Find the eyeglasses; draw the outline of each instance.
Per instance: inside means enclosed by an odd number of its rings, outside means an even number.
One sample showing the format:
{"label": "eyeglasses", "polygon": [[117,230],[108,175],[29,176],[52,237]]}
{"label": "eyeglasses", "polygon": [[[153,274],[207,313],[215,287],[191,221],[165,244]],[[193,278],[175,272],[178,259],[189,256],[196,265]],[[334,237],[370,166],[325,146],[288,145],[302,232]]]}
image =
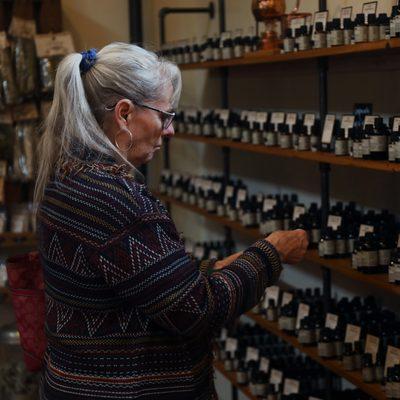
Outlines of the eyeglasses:
{"label": "eyeglasses", "polygon": [[[169,112],[161,110],[157,108],[135,102],[131,100],[133,103],[139,107],[149,109],[156,112],[160,113],[161,120],[162,124],[162,129],[164,130],[168,129],[171,124],[175,118],[176,114],[175,112]],[[116,104],[110,107],[105,106],[107,107],[104,108],[108,111],[112,111],[116,106]]]}

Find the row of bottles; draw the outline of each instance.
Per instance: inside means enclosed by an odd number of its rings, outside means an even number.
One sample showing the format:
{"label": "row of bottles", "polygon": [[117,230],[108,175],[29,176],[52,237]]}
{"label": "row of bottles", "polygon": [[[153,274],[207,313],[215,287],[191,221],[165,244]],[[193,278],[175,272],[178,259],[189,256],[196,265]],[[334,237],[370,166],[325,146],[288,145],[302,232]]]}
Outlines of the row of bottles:
{"label": "row of bottles", "polygon": [[194,243],[189,240],[185,240],[185,248],[186,252],[192,254],[195,259],[199,261],[207,260],[212,259],[220,260],[225,258],[235,253],[235,243],[231,240],[220,241],[198,242]]}
{"label": "row of bottles", "polygon": [[355,115],[343,115],[340,121],[333,114],[329,114],[322,125],[313,113],[301,115],[291,112],[263,112],[224,110],[199,110],[189,109],[178,113],[175,125],[177,132],[229,140],[271,147],[279,147],[285,149],[294,149],[300,151],[322,151],[331,152],[338,156],[350,156],[357,159],[376,160],[387,160],[391,162],[400,162],[400,117],[391,117],[386,124],[383,118],[373,115],[366,116],[363,121],[356,121]]}
{"label": "row of bottles", "polygon": [[297,336],[299,343],[305,346],[317,346],[319,357],[326,359],[337,359],[342,363],[342,367],[348,371],[361,371],[365,383],[379,382],[383,384],[387,382],[385,371],[400,363],[400,324],[393,312],[380,307],[372,296],[363,299],[356,297],[351,300],[345,297],[337,301],[331,300],[326,307],[319,288],[312,289],[289,291],[282,291],[277,285],[267,289],[264,296],[256,307],[252,311],[265,317],[267,321],[276,322],[281,330],[291,335]]}
{"label": "row of bottles", "polygon": [[[325,398],[326,386],[325,378],[326,372],[324,368],[306,356],[298,355],[293,347],[285,343],[275,336],[270,334],[259,326],[242,323],[230,330],[223,329],[217,341],[216,356],[217,360],[222,362],[226,371],[234,373],[237,383],[248,387],[252,394],[263,400],[298,400],[321,399]],[[344,399],[369,399],[358,390],[343,391],[341,387],[341,379],[333,375],[332,386],[332,398],[339,396]]]}
{"label": "row of bottles", "polygon": [[232,32],[224,32],[221,34],[216,34],[211,37],[204,36],[200,39],[195,37],[191,41],[187,40],[170,43],[163,46],[159,53],[162,56],[178,64],[196,63],[210,61],[217,61],[243,57],[244,55],[258,50],[260,43],[260,37],[256,35],[254,27],[250,27],[246,34],[242,29],[238,29]]}
{"label": "row of bottles", "polygon": [[329,213],[326,228],[321,230],[321,211],[317,203],[311,203],[309,207],[300,202],[296,194],[273,195],[260,193],[251,196],[246,185],[240,180],[236,181],[232,180],[225,184],[222,177],[215,176],[201,177],[184,176],[165,170],[162,174],[159,188],[160,192],[192,205],[196,205],[206,211],[239,223],[247,228],[259,229],[260,235],[266,236],[276,230],[304,229],[309,235],[310,248],[318,248],[319,257],[330,259],[337,258],[351,258],[351,267],[359,272],[367,274],[388,274],[388,280],[392,283],[400,283],[400,249],[397,245],[398,239],[398,228],[394,216],[386,210],[379,212],[372,210],[362,213],[353,201],[346,205],[339,201],[332,206]]}

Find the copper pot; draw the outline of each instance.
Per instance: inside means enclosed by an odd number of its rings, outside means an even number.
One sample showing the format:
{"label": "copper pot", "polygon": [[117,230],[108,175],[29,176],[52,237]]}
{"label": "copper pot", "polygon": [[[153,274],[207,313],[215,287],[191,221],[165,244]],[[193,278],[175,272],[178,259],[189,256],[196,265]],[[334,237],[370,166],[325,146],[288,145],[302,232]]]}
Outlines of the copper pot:
{"label": "copper pot", "polygon": [[252,10],[256,20],[260,22],[264,22],[273,19],[280,18],[285,14],[286,8],[285,4],[285,0],[252,0]]}

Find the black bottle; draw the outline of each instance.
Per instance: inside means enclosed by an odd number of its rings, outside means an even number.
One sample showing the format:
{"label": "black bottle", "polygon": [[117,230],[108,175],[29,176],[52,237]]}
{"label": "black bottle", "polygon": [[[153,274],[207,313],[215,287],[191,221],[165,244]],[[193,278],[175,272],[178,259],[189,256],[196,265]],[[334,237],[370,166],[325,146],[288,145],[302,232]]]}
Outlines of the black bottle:
{"label": "black bottle", "polygon": [[332,20],[332,29],[330,35],[331,39],[330,40],[332,46],[340,46],[344,45],[344,31],[341,27],[341,22],[339,18],[336,18]]}
{"label": "black bottle", "polygon": [[354,39],[354,25],[353,21],[349,18],[345,18],[343,23],[344,27],[343,33],[344,37],[344,45],[351,45]]}
{"label": "black bottle", "polygon": [[285,34],[285,36],[283,40],[283,50],[285,53],[289,53],[294,51],[295,49],[295,40],[293,37],[292,33],[292,29],[286,29]]}
{"label": "black bottle", "polygon": [[366,24],[365,23],[365,18],[364,14],[357,14],[355,19],[354,32],[354,37],[355,43],[363,43],[368,41],[368,28]]}
{"label": "black bottle", "polygon": [[380,40],[380,33],[379,24],[377,18],[375,14],[369,14],[368,17],[368,42],[372,42]]}
{"label": "black bottle", "polygon": [[325,30],[322,22],[317,22],[315,25],[314,42],[314,46],[312,46],[316,49],[326,48],[327,46],[327,34]]}
{"label": "black bottle", "polygon": [[345,135],[345,129],[340,129],[336,132],[338,133],[335,135],[335,149],[334,151],[335,155],[340,156],[345,156],[349,155],[349,141],[347,137]]}
{"label": "black bottle", "polygon": [[385,40],[390,39],[390,20],[387,14],[385,13],[380,13],[377,20],[379,28],[379,40]]}
{"label": "black bottle", "polygon": [[375,127],[374,131],[370,133],[370,159],[377,160],[388,160],[388,137],[389,133],[386,125],[382,121],[382,119],[378,118],[375,123]]}
{"label": "black bottle", "polygon": [[318,344],[318,355],[322,358],[331,359],[329,358],[334,358],[335,354],[332,335],[332,330],[331,330],[327,328],[323,328],[322,330],[321,328],[320,336]]}
{"label": "black bottle", "polygon": [[345,343],[344,345],[344,349],[342,357],[343,368],[347,371],[351,371],[355,370],[354,353],[353,348],[353,344],[351,343]]}
{"label": "black bottle", "polygon": [[335,258],[336,256],[336,247],[335,236],[332,228],[328,228],[322,233],[318,248],[320,257],[327,258]]}

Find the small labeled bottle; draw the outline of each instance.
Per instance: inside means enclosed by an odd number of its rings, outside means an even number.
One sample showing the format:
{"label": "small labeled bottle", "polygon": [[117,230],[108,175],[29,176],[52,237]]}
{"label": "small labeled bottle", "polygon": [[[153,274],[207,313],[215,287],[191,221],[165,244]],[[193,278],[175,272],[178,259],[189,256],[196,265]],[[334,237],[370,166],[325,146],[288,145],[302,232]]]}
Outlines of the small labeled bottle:
{"label": "small labeled bottle", "polygon": [[336,258],[345,258],[348,256],[347,241],[344,231],[342,228],[338,228],[335,235],[335,250],[336,254],[335,255]]}
{"label": "small labeled bottle", "polygon": [[[274,124],[270,123],[268,124],[266,124],[265,139],[265,145],[269,147],[277,146],[278,144],[278,134],[276,130],[274,128]],[[399,148],[400,150],[400,146],[399,144]]]}
{"label": "small labeled bottle", "polygon": [[300,328],[298,334],[298,340],[302,345],[307,346],[313,346],[316,344],[316,340],[315,327],[312,317],[308,316],[302,319],[300,323]]}
{"label": "small labeled bottle", "polygon": [[268,307],[266,310],[266,319],[271,322],[276,322],[278,319],[278,310],[275,304],[275,300],[273,299],[269,299],[268,306]]}
{"label": "small labeled bottle", "polygon": [[308,127],[304,126],[299,127],[295,126],[293,131],[298,130],[299,134],[298,135],[298,141],[297,150],[302,151],[309,151],[311,148],[311,138],[309,134],[308,136],[307,128]]}
{"label": "small labeled bottle", "polygon": [[362,145],[362,158],[365,159],[369,159],[371,158],[371,154],[370,139],[371,135],[374,135],[374,126],[371,124],[369,124],[365,126],[362,136],[362,141],[361,139]]}
{"label": "small labeled bottle", "polygon": [[344,27],[343,32],[344,41],[344,45],[350,45],[353,43],[354,37],[354,25],[353,21],[349,18],[345,18],[343,23]]}
{"label": "small labeled bottle", "polygon": [[330,40],[331,44],[334,48],[336,46],[340,46],[344,45],[344,31],[341,27],[341,21],[339,18],[335,18],[332,22],[332,29],[330,35]]}
{"label": "small labeled bottle", "polygon": [[392,10],[390,22],[390,36],[391,38],[395,38],[400,36],[400,28],[399,30],[400,22],[400,13],[399,6],[395,4],[392,8]]}
{"label": "small labeled bottle", "polygon": [[278,131],[279,129],[279,139],[280,147],[284,149],[288,149],[292,148],[292,134],[290,134],[288,125],[281,123],[283,124],[279,124]]}
{"label": "small labeled bottle", "polygon": [[252,46],[252,37],[250,35],[246,35],[243,40],[244,50],[244,54],[248,54],[252,52],[253,51]]}
{"label": "small labeled bottle", "polygon": [[283,42],[283,51],[286,53],[290,53],[295,51],[295,40],[293,37],[292,33],[292,29],[286,29],[285,34],[285,36]]}
{"label": "small labeled bottle", "polygon": [[395,284],[399,282],[400,284],[400,249],[398,248],[397,248],[392,257],[389,265],[388,274],[388,279],[389,283],[391,283]]}
{"label": "small labeled bottle", "polygon": [[373,383],[375,380],[375,369],[373,363],[372,354],[370,353],[365,353],[363,356],[363,362],[362,373],[363,381],[366,383]]}
{"label": "small labeled bottle", "polygon": [[241,385],[246,385],[248,382],[248,372],[244,362],[243,361],[239,361],[239,365],[236,371],[236,379],[238,384]]}
{"label": "small labeled bottle", "polygon": [[387,126],[384,124],[381,118],[380,118],[375,121],[375,127],[374,131],[370,133],[370,159],[377,160],[388,160],[388,136],[389,134]]}
{"label": "small labeled bottle", "polygon": [[224,121],[221,119],[217,119],[215,124],[214,125],[215,136],[219,139],[223,139],[226,138],[226,129],[224,125]]}
{"label": "small labeled bottle", "polygon": [[367,274],[374,274],[379,273],[378,245],[375,239],[375,235],[371,232],[367,232],[365,236],[361,249],[358,261],[362,264],[358,266],[358,271]]}
{"label": "small labeled bottle", "polygon": [[217,36],[216,35],[212,41],[212,60],[216,61],[220,61],[222,58],[222,49],[220,45],[220,38]]}
{"label": "small labeled bottle", "polygon": [[342,330],[338,328],[334,330],[333,335],[333,343],[334,347],[335,355],[336,358],[341,359],[343,354],[344,348],[344,335]]}
{"label": "small labeled bottle", "polygon": [[364,14],[357,14],[355,19],[354,32],[354,37],[355,43],[363,43],[368,41],[368,27],[365,23],[365,18]]}
{"label": "small labeled bottle", "polygon": [[[363,131],[359,128],[355,128],[353,129],[352,142],[352,157],[358,159],[362,159],[363,157],[363,140],[362,142],[363,135]],[[368,150],[369,148],[369,139],[368,141]]]}
{"label": "small labeled bottle", "polygon": [[318,123],[316,123],[320,121],[315,121],[315,123],[311,128],[311,135],[310,139],[311,143],[311,150],[312,152],[316,152],[320,150],[321,142],[321,133],[319,128],[319,124]]}
{"label": "small labeled bottle", "polygon": [[343,368],[347,371],[354,371],[355,369],[354,357],[353,344],[351,343],[344,343],[344,349],[342,357]]}
{"label": "small labeled bottle", "polygon": [[194,41],[191,48],[191,62],[194,63],[199,63],[201,60],[201,48],[198,43],[197,43]]}
{"label": "small labeled bottle", "polygon": [[387,14],[385,13],[380,13],[378,17],[379,35],[379,40],[386,40],[390,39],[390,20]]}
{"label": "small labeled bottle", "polygon": [[368,17],[368,41],[371,42],[377,41],[380,39],[380,35],[379,26],[377,18],[375,14],[369,14]]}
{"label": "small labeled bottle", "polygon": [[396,146],[398,142],[399,151],[400,149],[400,132],[396,131],[398,132],[392,132],[392,133],[389,138],[388,149],[388,158],[389,162],[396,162]]}
{"label": "small labeled bottle", "polygon": [[188,43],[183,49],[183,61],[186,65],[187,64],[191,62],[191,47]]}
{"label": "small labeled bottle", "polygon": [[[214,59],[213,48],[214,50],[214,40],[211,38],[207,38],[203,43],[201,46],[201,61],[203,62],[210,61]],[[218,45],[219,47],[219,43],[218,41]]]}
{"label": "small labeled bottle", "polygon": [[225,39],[224,39],[222,43],[222,59],[225,60],[229,60],[233,58],[234,52],[233,45],[233,41],[230,37]]}
{"label": "small labeled bottle", "polygon": [[246,120],[241,123],[241,130],[240,130],[237,132],[239,133],[234,135],[236,136],[231,139],[235,141],[240,141],[244,143],[250,143],[252,138],[252,132],[250,128],[250,124],[249,121]]}
{"label": "small labeled bottle", "polygon": [[233,41],[234,57],[236,58],[240,58],[244,56],[244,41],[242,36],[236,36]]}
{"label": "small labeled bottle", "polygon": [[386,273],[388,272],[389,264],[390,264],[393,251],[393,245],[391,245],[390,240],[386,235],[382,233],[379,240],[378,245],[378,251],[379,271],[382,273]]}
{"label": "small labeled bottle", "polygon": [[335,354],[335,352],[332,337],[332,331],[328,328],[322,328],[320,334],[320,338],[318,344],[318,353],[319,357],[323,358],[328,359],[334,358]]}
{"label": "small labeled bottle", "polygon": [[363,353],[361,347],[361,343],[360,341],[356,341],[355,343],[354,341],[354,366],[355,370],[362,370],[362,357]]}
{"label": "small labeled bottle", "polygon": [[230,353],[228,353],[227,357],[224,361],[224,368],[226,372],[232,372],[233,370],[233,361],[232,357]]}
{"label": "small labeled bottle", "polygon": [[253,128],[251,132],[251,143],[255,145],[259,145],[262,144],[263,136],[263,130],[262,132],[260,123],[256,122],[253,124]]}
{"label": "small labeled bottle", "polygon": [[336,136],[335,134],[335,139],[334,152],[336,156],[345,156],[349,155],[349,141],[347,137],[345,135],[345,129],[338,129]]}
{"label": "small labeled bottle", "polygon": [[314,43],[314,48],[317,49],[326,48],[327,46],[327,34],[324,28],[324,26],[322,22],[318,22],[315,24]]}
{"label": "small labeled bottle", "polygon": [[298,50],[301,51],[310,50],[311,48],[311,41],[308,26],[304,25],[297,31],[296,29],[297,35],[297,40]]}
{"label": "small labeled bottle", "polygon": [[319,248],[319,253],[320,257],[327,258],[335,258],[336,254],[336,245],[335,236],[332,228],[328,227],[325,231],[321,236],[321,241],[320,239],[318,250]]}

